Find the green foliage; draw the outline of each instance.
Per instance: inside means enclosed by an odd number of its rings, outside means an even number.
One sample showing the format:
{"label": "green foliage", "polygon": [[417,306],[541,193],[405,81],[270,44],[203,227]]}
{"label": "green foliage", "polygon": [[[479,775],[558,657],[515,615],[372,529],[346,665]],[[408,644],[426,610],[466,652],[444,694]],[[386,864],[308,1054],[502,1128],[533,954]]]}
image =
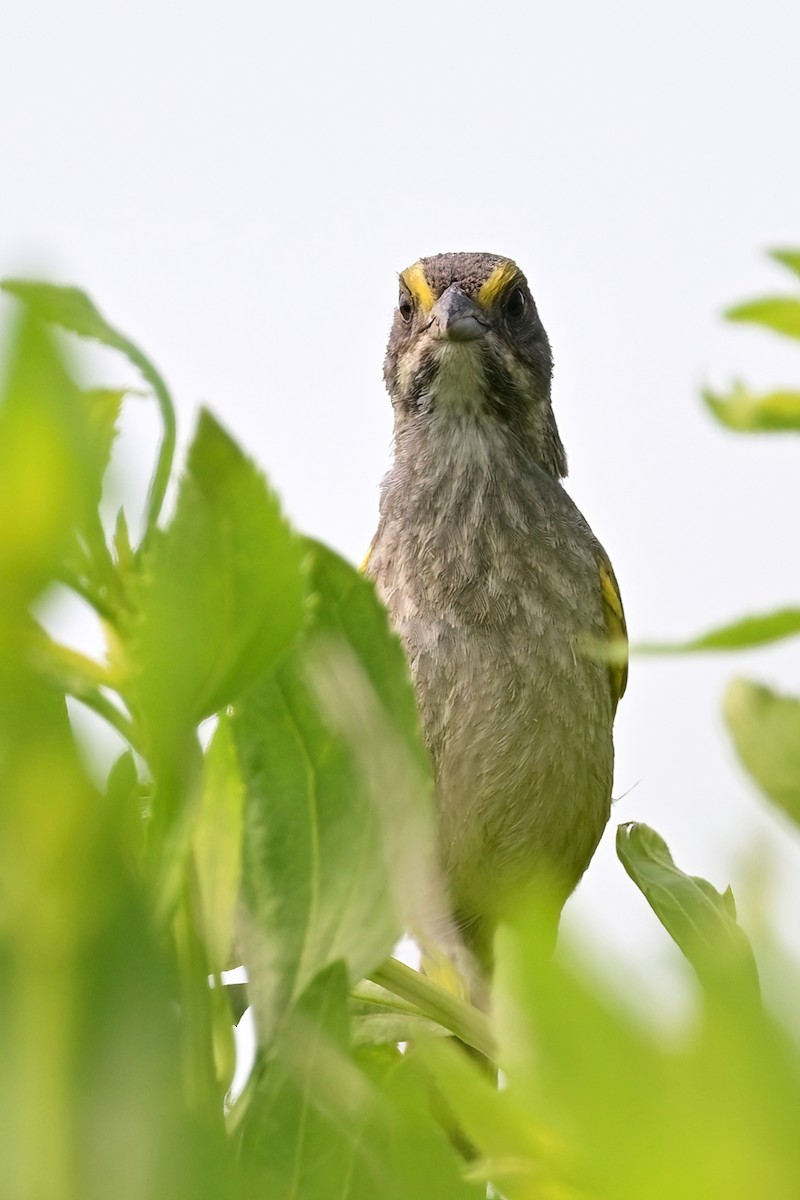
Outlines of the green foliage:
{"label": "green foliage", "polygon": [[198,893],[196,897],[211,968],[218,975],[227,967],[234,936],[234,921],[240,883],[244,796],[244,787],[238,765],[229,716],[223,713],[206,752],[200,801],[193,828],[192,845]]}
{"label": "green foliage", "polygon": [[774,249],[769,252],[771,257],[776,261],[786,266],[800,277],[800,250],[794,249]]}
{"label": "green foliage", "polygon": [[[251,994],[262,1036],[271,1035],[283,1016],[321,970],[337,960],[343,961],[354,984],[385,958],[414,914],[415,879],[420,879],[429,832],[429,791],[427,771],[419,743],[414,703],[400,646],[389,633],[386,615],[368,582],[328,549],[309,544],[306,560],[311,601],[308,625],[294,647],[243,696],[232,721],[246,790],[243,891],[250,919],[241,928],[248,961],[262,961],[265,967],[251,981]],[[358,754],[365,742],[368,747],[365,763]]]}
{"label": "green foliage", "polygon": [[724,702],[725,719],[742,762],[767,797],[800,825],[800,699],[779,695],[769,688],[743,679],[736,679],[729,685]]}
{"label": "green foliage", "polygon": [[740,305],[728,310],[727,317],[732,321],[755,324],[793,338],[800,338],[800,299],[785,297],[770,297]]}
{"label": "green foliage", "polygon": [[755,393],[741,383],[735,383],[728,395],[720,395],[708,389],[704,390],[703,397],[709,409],[721,423],[736,432],[770,432],[797,431],[800,427],[800,391],[782,389],[761,394]]}
{"label": "green foliage", "polygon": [[27,318],[19,328],[7,367],[0,418],[0,575],[4,582],[5,604],[9,618],[45,585],[57,565],[69,558],[79,531],[86,521],[90,500],[97,491],[99,463],[85,410],[78,391],[39,325]]}
{"label": "green foliage", "polygon": [[[676,1197],[794,1197],[800,1188],[798,1028],[783,1025],[760,996],[755,961],[730,894],[680,870],[656,832],[633,823],[617,833],[621,863],[697,973],[702,1001],[683,1029],[667,1035],[620,998],[636,981],[611,979],[567,948],[553,961],[534,912],[525,912],[498,937],[496,990],[491,1015],[388,956],[403,931],[436,912],[431,781],[402,652],[369,582],[334,553],[294,533],[264,477],[211,415],[203,412],[177,487],[174,516],[163,524],[160,511],[172,471],[175,428],[169,391],[153,365],[78,290],[13,281],[5,289],[24,304],[0,387],[0,1028],[0,1171],[10,1199],[175,1198],[455,1200],[485,1196],[487,1182],[510,1200],[670,1200]],[[129,513],[105,530],[99,506],[120,410],[130,392],[79,389],[49,325],[118,350],[135,366],[158,401],[163,423],[140,545],[131,545]],[[800,701],[739,680],[729,687],[724,714],[739,756],[759,787],[796,822],[800,817]],[[33,617],[35,601],[57,580],[92,605],[106,634],[106,655],[98,662],[52,640]],[[670,649],[727,652],[800,633],[800,609],[788,608],[738,621]],[[116,730],[122,746],[102,790],[91,782],[68,719],[67,699],[89,706]],[[738,429],[798,429],[797,407],[740,391],[708,402],[723,423]],[[234,1025],[249,1002],[258,1034],[255,1066],[239,1095],[229,1093],[235,1062]],[[730,315],[794,335],[796,300],[742,306]],[[502,1067],[505,1087],[498,1092],[489,1074],[450,1034]],[[800,275],[800,252],[782,250],[774,258]],[[232,984],[223,973],[242,963],[249,982]]]}
{"label": "green foliage", "polygon": [[748,616],[681,643],[665,645],[651,644],[637,646],[639,653],[656,654],[667,654],[738,650],[752,648],[800,634],[800,609],[792,607],[778,610],[765,614]]}
{"label": "green foliage", "polygon": [[262,476],[209,414],[203,412],[190,450],[174,517],[166,529],[156,531],[137,571],[135,606],[125,626],[123,673],[129,674],[134,707],[143,727],[146,745],[159,755],[167,754],[200,721],[221,709],[264,673],[289,645],[303,624],[304,587],[300,542],[288,528]]}
{"label": "green foliage", "polygon": [[618,827],[617,840],[618,856],[632,880],[636,883],[662,923],[694,967],[701,981],[714,984],[719,976],[731,976],[733,984],[743,995],[749,990],[758,995],[758,977],[750,946],[736,920],[736,909],[731,889],[721,894],[704,879],[687,875],[676,867],[664,840],[646,825],[630,823]]}
{"label": "green foliage", "polygon": [[[793,338],[800,338],[800,298],[783,296],[772,296],[746,302],[729,308],[726,313],[728,319],[735,322],[752,323]],[[774,250],[771,255],[775,261],[786,266],[796,274],[800,274],[800,256],[796,250]]]}
{"label": "green foliage", "polygon": [[106,321],[89,297],[78,288],[29,281],[6,280],[1,284],[3,290],[23,301],[32,315],[40,320],[122,353],[138,370],[151,389],[158,403],[163,425],[161,446],[151,483],[147,508],[147,531],[152,531],[159,516],[169,480],[175,448],[176,427],[174,409],[169,393],[158,371],[133,342]]}
{"label": "green foliage", "polygon": [[[762,394],[755,393],[742,383],[736,383],[728,394],[720,394],[707,389],[703,393],[704,400],[712,413],[723,425],[737,432],[767,432],[800,431],[800,390],[782,388]],[[800,296],[775,296],[752,301],[730,308],[725,315],[734,322],[752,324],[794,339],[800,338]],[[771,258],[800,276],[800,251],[780,249],[771,252]]]}

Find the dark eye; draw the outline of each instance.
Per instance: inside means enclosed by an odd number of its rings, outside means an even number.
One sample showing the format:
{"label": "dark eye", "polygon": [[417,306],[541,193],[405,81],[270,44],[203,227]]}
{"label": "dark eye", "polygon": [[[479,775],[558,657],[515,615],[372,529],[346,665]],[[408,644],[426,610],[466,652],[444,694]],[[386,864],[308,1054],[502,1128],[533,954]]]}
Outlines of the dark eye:
{"label": "dark eye", "polygon": [[512,319],[518,319],[523,315],[527,307],[527,299],[525,293],[522,288],[518,287],[511,291],[505,302],[505,309],[506,315]]}
{"label": "dark eye", "polygon": [[413,304],[408,294],[401,291],[398,303],[399,312],[404,322],[409,322],[413,314]]}

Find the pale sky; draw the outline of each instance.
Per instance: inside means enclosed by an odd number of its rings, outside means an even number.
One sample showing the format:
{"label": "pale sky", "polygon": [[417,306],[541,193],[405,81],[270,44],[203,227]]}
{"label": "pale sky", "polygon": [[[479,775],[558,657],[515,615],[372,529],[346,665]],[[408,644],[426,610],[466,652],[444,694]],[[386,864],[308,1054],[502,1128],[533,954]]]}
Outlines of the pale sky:
{"label": "pale sky", "polygon": [[[201,402],[207,403],[270,475],[297,525],[359,561],[375,528],[379,482],[388,462],[392,419],[380,372],[399,270],[422,255],[447,250],[488,250],[512,256],[527,273],[555,354],[554,406],[571,463],[567,485],[615,563],[633,640],[681,638],[738,615],[800,601],[796,523],[800,446],[792,437],[747,439],[724,433],[706,416],[697,393],[704,380],[722,386],[738,375],[758,386],[800,383],[799,347],[719,320],[725,305],[766,291],[792,290],[792,278],[762,256],[767,245],[800,245],[800,155],[798,151],[800,4],[780,2],[564,3],[314,4],[194,3],[6,0],[0,10],[0,274],[33,274],[77,283],[156,361],[174,391],[184,445]],[[784,831],[737,769],[721,728],[719,701],[725,681],[737,671],[800,689],[800,651],[796,645],[734,659],[635,661],[618,722],[617,804],[610,833],[569,908],[568,923],[627,958],[646,951],[656,981],[672,958],[668,942],[613,855],[613,826],[628,818],[649,822],[667,839],[679,864],[722,887],[732,881],[746,914],[747,853]],[[146,474],[154,424],[144,401],[127,422],[127,446]],[[782,909],[800,863],[797,845],[774,868]],[[131,378],[113,362],[104,378]]]}

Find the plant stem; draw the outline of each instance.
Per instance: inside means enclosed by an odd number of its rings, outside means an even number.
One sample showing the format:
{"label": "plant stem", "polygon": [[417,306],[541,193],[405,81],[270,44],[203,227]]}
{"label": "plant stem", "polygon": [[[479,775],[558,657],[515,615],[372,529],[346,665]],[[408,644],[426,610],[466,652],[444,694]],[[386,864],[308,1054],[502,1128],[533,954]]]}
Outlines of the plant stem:
{"label": "plant stem", "polygon": [[420,1011],[492,1061],[496,1053],[496,1048],[486,1017],[475,1007],[453,995],[433,981],[395,959],[391,958],[369,976],[370,980],[416,1006]]}

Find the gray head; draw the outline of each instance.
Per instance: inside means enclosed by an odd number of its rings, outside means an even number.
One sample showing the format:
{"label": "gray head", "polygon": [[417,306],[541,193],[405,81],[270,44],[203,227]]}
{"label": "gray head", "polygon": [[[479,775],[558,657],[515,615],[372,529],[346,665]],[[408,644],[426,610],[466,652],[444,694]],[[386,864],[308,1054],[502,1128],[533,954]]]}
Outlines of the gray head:
{"label": "gray head", "polygon": [[566,474],[566,458],[553,415],[550,396],[553,356],[525,276],[509,258],[487,253],[449,253],[421,259],[399,275],[399,296],[388,345],[383,375],[393,403],[398,436],[411,427],[423,433],[431,421],[497,423],[530,453],[543,468],[558,478]]}

